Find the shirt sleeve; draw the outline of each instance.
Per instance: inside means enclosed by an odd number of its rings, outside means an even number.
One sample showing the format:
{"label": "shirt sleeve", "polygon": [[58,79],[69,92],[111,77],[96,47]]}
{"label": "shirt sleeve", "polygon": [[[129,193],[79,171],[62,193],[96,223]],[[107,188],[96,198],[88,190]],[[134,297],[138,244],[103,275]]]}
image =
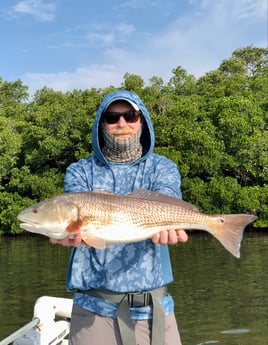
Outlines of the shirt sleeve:
{"label": "shirt sleeve", "polygon": [[88,174],[86,172],[87,167],[87,163],[86,160],[82,160],[76,163],[73,163],[67,168],[66,173],[64,179],[64,192],[80,192],[92,190],[92,186],[88,178]]}
{"label": "shirt sleeve", "polygon": [[157,192],[182,199],[181,186],[181,176],[179,171],[175,163],[167,158],[162,156],[156,167],[155,175],[155,179],[153,185],[153,191]]}

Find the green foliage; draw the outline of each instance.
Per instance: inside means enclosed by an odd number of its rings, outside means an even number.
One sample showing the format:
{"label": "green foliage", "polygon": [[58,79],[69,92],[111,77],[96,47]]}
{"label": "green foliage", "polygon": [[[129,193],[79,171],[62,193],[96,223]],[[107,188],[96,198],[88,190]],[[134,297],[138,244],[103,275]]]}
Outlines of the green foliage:
{"label": "green foliage", "polygon": [[122,88],[134,92],[138,94],[141,92],[144,85],[144,81],[143,80],[140,76],[132,74],[127,73],[126,72],[124,76],[124,80],[122,83]]}
{"label": "green foliage", "polygon": [[[136,92],[145,103],[151,115],[154,125],[156,140],[155,151],[172,159],[178,166],[182,176],[182,189],[184,198],[198,206],[201,211],[209,213],[252,213],[259,216],[253,227],[268,228],[268,53],[268,49],[249,47],[235,50],[230,59],[223,60],[218,69],[209,72],[197,80],[180,66],[173,69],[171,79],[165,84],[161,77],[153,76],[147,86],[140,76],[126,73],[120,87]],[[11,83],[0,79],[0,234],[16,234],[21,232],[17,220],[17,213],[22,209],[39,200],[61,193],[65,171],[69,164],[92,153],[91,131],[96,111],[104,95],[117,88],[110,86],[104,89],[76,90],[65,93],[46,88],[37,91],[32,99],[28,100],[27,88],[20,80]]]}
{"label": "green foliage", "polygon": [[0,229],[0,234],[16,234],[21,233],[21,229],[19,228],[19,224],[17,220],[17,215],[21,209],[21,205],[29,206],[33,201],[30,199],[23,200],[23,198],[17,193],[4,192],[0,192],[0,222],[1,226]]}
{"label": "green foliage", "polygon": [[[0,180],[4,181],[9,179],[11,169],[16,166],[21,149],[22,145],[22,141],[20,133],[19,134],[15,125],[14,127],[14,123],[11,119],[0,116]],[[0,190],[3,190],[3,186],[1,183]]]}

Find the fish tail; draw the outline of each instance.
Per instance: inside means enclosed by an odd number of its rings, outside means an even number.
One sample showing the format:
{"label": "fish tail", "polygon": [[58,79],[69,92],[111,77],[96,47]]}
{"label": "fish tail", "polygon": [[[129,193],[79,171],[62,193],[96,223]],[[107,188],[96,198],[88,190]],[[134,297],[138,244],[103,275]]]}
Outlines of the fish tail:
{"label": "fish tail", "polygon": [[244,228],[250,223],[254,221],[257,217],[253,215],[245,214],[226,214],[218,216],[222,224],[216,228],[212,233],[222,244],[231,254],[238,258],[240,257],[240,247],[243,236]]}

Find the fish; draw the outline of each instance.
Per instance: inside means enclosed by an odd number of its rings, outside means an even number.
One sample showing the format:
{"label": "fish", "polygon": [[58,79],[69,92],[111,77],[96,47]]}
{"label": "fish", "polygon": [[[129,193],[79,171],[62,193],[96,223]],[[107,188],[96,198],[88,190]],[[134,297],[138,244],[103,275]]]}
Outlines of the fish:
{"label": "fish", "polygon": [[125,196],[102,190],[66,193],[53,196],[28,207],[20,212],[17,217],[20,222],[20,227],[27,231],[53,238],[60,239],[80,233],[83,241],[86,245],[100,249],[106,248],[113,244],[137,242],[152,238],[154,234],[163,230],[177,229],[206,231],[216,238],[231,254],[238,258],[240,257],[240,248],[244,230],[247,225],[256,220],[257,216],[250,214],[208,214],[199,212],[196,206],[186,201],[160,193],[142,189],[137,189]]}

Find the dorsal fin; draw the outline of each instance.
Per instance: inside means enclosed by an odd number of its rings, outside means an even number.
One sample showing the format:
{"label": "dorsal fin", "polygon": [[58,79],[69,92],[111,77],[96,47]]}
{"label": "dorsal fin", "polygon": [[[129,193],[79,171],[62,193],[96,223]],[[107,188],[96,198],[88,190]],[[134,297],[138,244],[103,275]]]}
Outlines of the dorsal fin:
{"label": "dorsal fin", "polygon": [[194,205],[190,203],[183,200],[156,192],[143,189],[137,189],[132,192],[132,193],[127,195],[126,197],[131,198],[141,199],[167,203],[178,206],[190,209],[198,212],[198,208]]}
{"label": "dorsal fin", "polygon": [[94,191],[89,191],[92,193],[108,195],[115,195],[115,193],[111,191],[105,190],[92,190]]}

